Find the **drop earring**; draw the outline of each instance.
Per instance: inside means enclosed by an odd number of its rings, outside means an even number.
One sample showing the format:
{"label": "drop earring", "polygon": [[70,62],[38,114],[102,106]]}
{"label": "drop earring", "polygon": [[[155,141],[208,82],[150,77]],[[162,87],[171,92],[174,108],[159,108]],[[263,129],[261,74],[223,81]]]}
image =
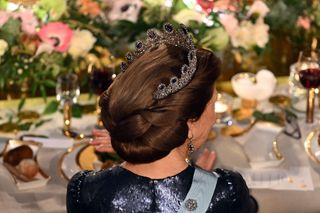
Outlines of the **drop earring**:
{"label": "drop earring", "polygon": [[189,138],[188,137],[188,142],[187,147],[188,145],[187,155],[186,159],[185,159],[188,164],[191,165],[191,157],[192,153],[196,150],[195,149],[193,142],[193,137]]}

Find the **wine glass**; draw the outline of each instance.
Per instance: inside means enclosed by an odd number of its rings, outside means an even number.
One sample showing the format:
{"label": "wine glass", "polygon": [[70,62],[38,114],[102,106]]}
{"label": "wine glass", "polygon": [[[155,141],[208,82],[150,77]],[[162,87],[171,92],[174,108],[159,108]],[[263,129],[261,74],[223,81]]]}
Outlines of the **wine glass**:
{"label": "wine glass", "polygon": [[306,119],[306,123],[313,123],[314,117],[315,92],[315,88],[316,90],[320,85],[320,71],[318,54],[316,52],[312,51],[303,51],[305,52],[301,52],[299,57],[298,64],[297,73],[298,71],[299,80],[303,87],[306,88],[307,92],[307,100]]}
{"label": "wine glass", "polygon": [[72,73],[64,73],[60,75],[59,75],[57,80],[56,91],[56,98],[61,104],[63,106],[65,102],[77,103],[77,99],[80,94],[80,90],[78,82],[78,76]]}
{"label": "wine glass", "polygon": [[72,106],[72,104],[77,102],[77,99],[80,94],[80,90],[78,82],[78,76],[72,73],[64,73],[60,75],[59,75],[57,79],[56,92],[56,99],[60,102],[60,106],[64,107],[63,108],[63,121],[64,119],[63,131],[64,135],[68,136],[69,137],[78,137],[70,130],[71,128]]}
{"label": "wine glass", "polygon": [[97,95],[96,106],[96,111],[98,119],[97,120],[97,127],[102,129],[103,125],[100,115],[101,111],[101,110],[99,106],[99,102],[100,96],[104,91],[108,89],[108,88],[112,83],[116,75],[114,73],[114,69],[111,67],[98,68],[94,65],[90,65],[89,67],[90,77],[90,86],[93,93]]}

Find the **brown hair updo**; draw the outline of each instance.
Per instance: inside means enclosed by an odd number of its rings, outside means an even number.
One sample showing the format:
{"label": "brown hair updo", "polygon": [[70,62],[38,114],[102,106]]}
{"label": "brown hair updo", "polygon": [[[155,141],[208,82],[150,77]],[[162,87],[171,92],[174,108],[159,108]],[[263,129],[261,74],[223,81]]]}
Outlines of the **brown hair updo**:
{"label": "brown hair updo", "polygon": [[174,75],[179,77],[182,65],[188,63],[187,56],[187,51],[175,46],[167,45],[162,45],[155,50],[146,53],[136,60],[128,67],[126,71],[118,76],[110,87],[101,97],[100,103],[102,120],[106,129],[110,132],[112,145],[121,158],[131,163],[148,163],[162,158],[169,154],[171,150],[182,145],[188,137],[188,130],[187,121],[190,119],[198,119],[205,109],[207,102],[211,99],[214,83],[219,76],[220,68],[220,61],[212,52],[202,49],[197,49],[197,69],[190,83],[179,91],[161,100],[153,100],[153,94],[160,83],[168,84],[170,78]]}

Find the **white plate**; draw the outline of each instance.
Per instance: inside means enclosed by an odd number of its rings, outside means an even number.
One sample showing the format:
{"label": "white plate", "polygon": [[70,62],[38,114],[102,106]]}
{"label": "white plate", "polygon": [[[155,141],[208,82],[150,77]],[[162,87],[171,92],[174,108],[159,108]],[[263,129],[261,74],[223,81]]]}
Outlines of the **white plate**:
{"label": "white plate", "polygon": [[77,160],[77,156],[80,150],[84,148],[87,144],[87,140],[83,140],[82,142],[70,148],[61,156],[59,165],[59,169],[62,176],[62,177],[68,181],[78,172],[82,170],[81,169]]}
{"label": "white plate", "polygon": [[[51,177],[44,173],[44,171],[39,167],[39,171],[36,175],[33,180],[25,182],[16,177],[14,174],[9,171],[18,189],[22,190],[26,190],[35,188],[45,186],[50,179],[50,178]],[[22,145],[26,145],[30,147],[32,149],[33,153],[33,157],[37,164],[39,165],[37,160],[37,156],[38,152],[41,147],[41,145],[42,144],[31,141],[27,141],[15,140],[11,139],[5,144],[4,153],[4,154],[13,149],[18,147]],[[3,158],[1,158],[1,162],[3,162]]]}
{"label": "white plate", "polygon": [[308,135],[304,143],[304,147],[306,152],[311,160],[312,160],[318,164],[320,164],[320,146],[318,142],[318,137],[320,133],[320,129],[316,129],[312,131],[308,134]]}
{"label": "white plate", "polygon": [[257,122],[251,129],[249,132],[241,136],[234,138],[240,144],[241,144],[249,160],[249,163],[252,168],[260,168],[275,167],[280,165],[283,160],[281,153],[278,148],[276,139],[279,134],[283,128],[279,126],[272,123],[266,122]]}

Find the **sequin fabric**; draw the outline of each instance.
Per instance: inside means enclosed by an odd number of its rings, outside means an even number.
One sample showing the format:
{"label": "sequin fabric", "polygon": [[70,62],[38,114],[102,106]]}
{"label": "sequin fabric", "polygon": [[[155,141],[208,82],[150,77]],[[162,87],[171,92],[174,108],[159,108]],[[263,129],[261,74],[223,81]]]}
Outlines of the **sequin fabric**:
{"label": "sequin fabric", "polygon": [[[75,175],[69,183],[67,194],[67,209],[68,213],[80,213],[85,212],[96,213],[105,212],[120,213],[124,212],[133,213],[144,212],[165,213],[178,212],[180,206],[187,194],[192,182],[194,171],[194,167],[189,166],[177,175],[161,179],[152,179],[137,175],[121,167],[117,167],[99,172],[81,172]],[[213,196],[207,212],[213,212],[217,213],[221,212],[246,213],[257,212],[258,208],[256,201],[250,196],[249,191],[242,177],[237,173],[225,170],[218,169],[214,171],[220,176]]]}

